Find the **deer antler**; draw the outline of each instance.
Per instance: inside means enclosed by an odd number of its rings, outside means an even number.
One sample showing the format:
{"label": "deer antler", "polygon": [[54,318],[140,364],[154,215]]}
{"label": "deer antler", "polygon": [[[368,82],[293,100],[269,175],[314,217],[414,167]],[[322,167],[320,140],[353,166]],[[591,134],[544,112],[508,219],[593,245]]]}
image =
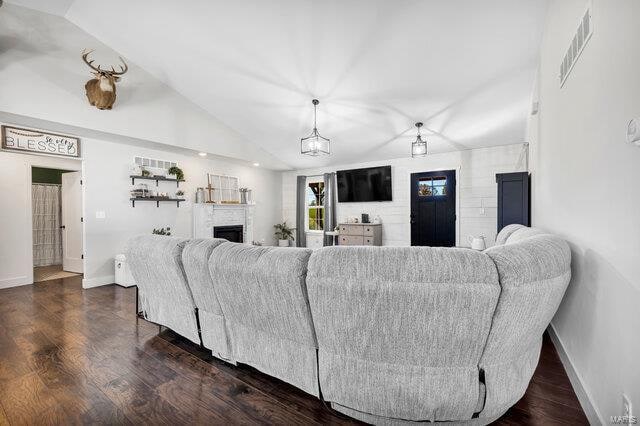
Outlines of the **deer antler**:
{"label": "deer antler", "polygon": [[91,50],[89,51],[83,50],[82,57],[83,61],[93,70],[97,72],[102,72],[102,71],[99,64],[97,68],[93,65],[94,60],[89,60],[88,57],[95,50]]}
{"label": "deer antler", "polygon": [[112,68],[111,74],[114,75],[122,75],[128,71],[128,66],[121,56],[119,58],[124,66],[120,66],[120,71],[115,71],[114,67],[112,65],[111,69]]}
{"label": "deer antler", "polygon": [[120,70],[116,71],[112,65],[111,67],[111,71],[106,71],[101,69],[100,65],[97,66],[97,69],[93,64],[94,60],[89,59],[89,56],[94,50],[87,51],[83,50],[82,58],[87,65],[93,70],[97,72],[106,72],[112,75],[122,75],[128,71],[128,66],[121,56],[119,58],[123,65],[120,66]]}

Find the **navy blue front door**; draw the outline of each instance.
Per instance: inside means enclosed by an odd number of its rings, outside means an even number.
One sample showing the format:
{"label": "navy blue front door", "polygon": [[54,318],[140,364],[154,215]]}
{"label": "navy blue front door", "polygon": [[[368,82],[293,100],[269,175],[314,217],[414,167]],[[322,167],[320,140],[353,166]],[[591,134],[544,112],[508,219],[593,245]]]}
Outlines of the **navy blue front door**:
{"label": "navy blue front door", "polygon": [[420,246],[449,247],[455,246],[456,236],[455,228],[456,216],[456,174],[454,170],[417,173],[411,174],[411,246]]}

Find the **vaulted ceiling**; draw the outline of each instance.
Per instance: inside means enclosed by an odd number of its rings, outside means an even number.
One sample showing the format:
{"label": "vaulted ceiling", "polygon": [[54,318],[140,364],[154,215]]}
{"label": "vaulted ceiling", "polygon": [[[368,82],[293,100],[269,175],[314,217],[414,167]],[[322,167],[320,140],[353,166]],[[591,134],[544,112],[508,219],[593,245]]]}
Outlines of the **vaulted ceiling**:
{"label": "vaulted ceiling", "polygon": [[[277,0],[193,1],[183,2],[164,0],[110,0],[11,0],[7,1],[64,16],[207,111],[244,137],[294,168],[405,157],[415,136],[414,122],[423,120],[431,153],[525,142],[526,119],[529,112],[546,7],[544,0]],[[318,127],[322,135],[332,139],[332,156],[311,158],[300,155],[300,138],[310,132],[313,121],[312,98],[319,98]]]}

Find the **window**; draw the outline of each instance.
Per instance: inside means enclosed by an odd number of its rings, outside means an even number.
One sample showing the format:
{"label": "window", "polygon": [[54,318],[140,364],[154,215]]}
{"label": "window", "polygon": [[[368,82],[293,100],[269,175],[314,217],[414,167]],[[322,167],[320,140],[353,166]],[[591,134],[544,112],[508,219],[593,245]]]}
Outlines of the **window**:
{"label": "window", "polygon": [[310,231],[322,231],[324,228],[324,181],[314,181],[309,183],[308,181],[306,193],[307,215],[307,229]]}
{"label": "window", "polygon": [[446,190],[447,180],[443,175],[438,177],[433,177],[421,178],[418,182],[418,195],[421,197],[447,196]]}

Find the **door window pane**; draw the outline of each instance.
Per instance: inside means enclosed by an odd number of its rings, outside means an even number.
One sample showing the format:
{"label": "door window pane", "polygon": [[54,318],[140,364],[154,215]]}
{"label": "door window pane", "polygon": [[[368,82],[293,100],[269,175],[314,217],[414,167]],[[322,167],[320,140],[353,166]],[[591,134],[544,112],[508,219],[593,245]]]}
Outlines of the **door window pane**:
{"label": "door window pane", "polygon": [[420,178],[418,181],[418,197],[424,197],[447,196],[447,181],[446,177],[429,177],[425,178]]}
{"label": "door window pane", "polygon": [[422,197],[429,196],[433,195],[432,194],[432,187],[430,183],[431,182],[425,182],[425,181],[421,179],[418,183],[418,195]]}

